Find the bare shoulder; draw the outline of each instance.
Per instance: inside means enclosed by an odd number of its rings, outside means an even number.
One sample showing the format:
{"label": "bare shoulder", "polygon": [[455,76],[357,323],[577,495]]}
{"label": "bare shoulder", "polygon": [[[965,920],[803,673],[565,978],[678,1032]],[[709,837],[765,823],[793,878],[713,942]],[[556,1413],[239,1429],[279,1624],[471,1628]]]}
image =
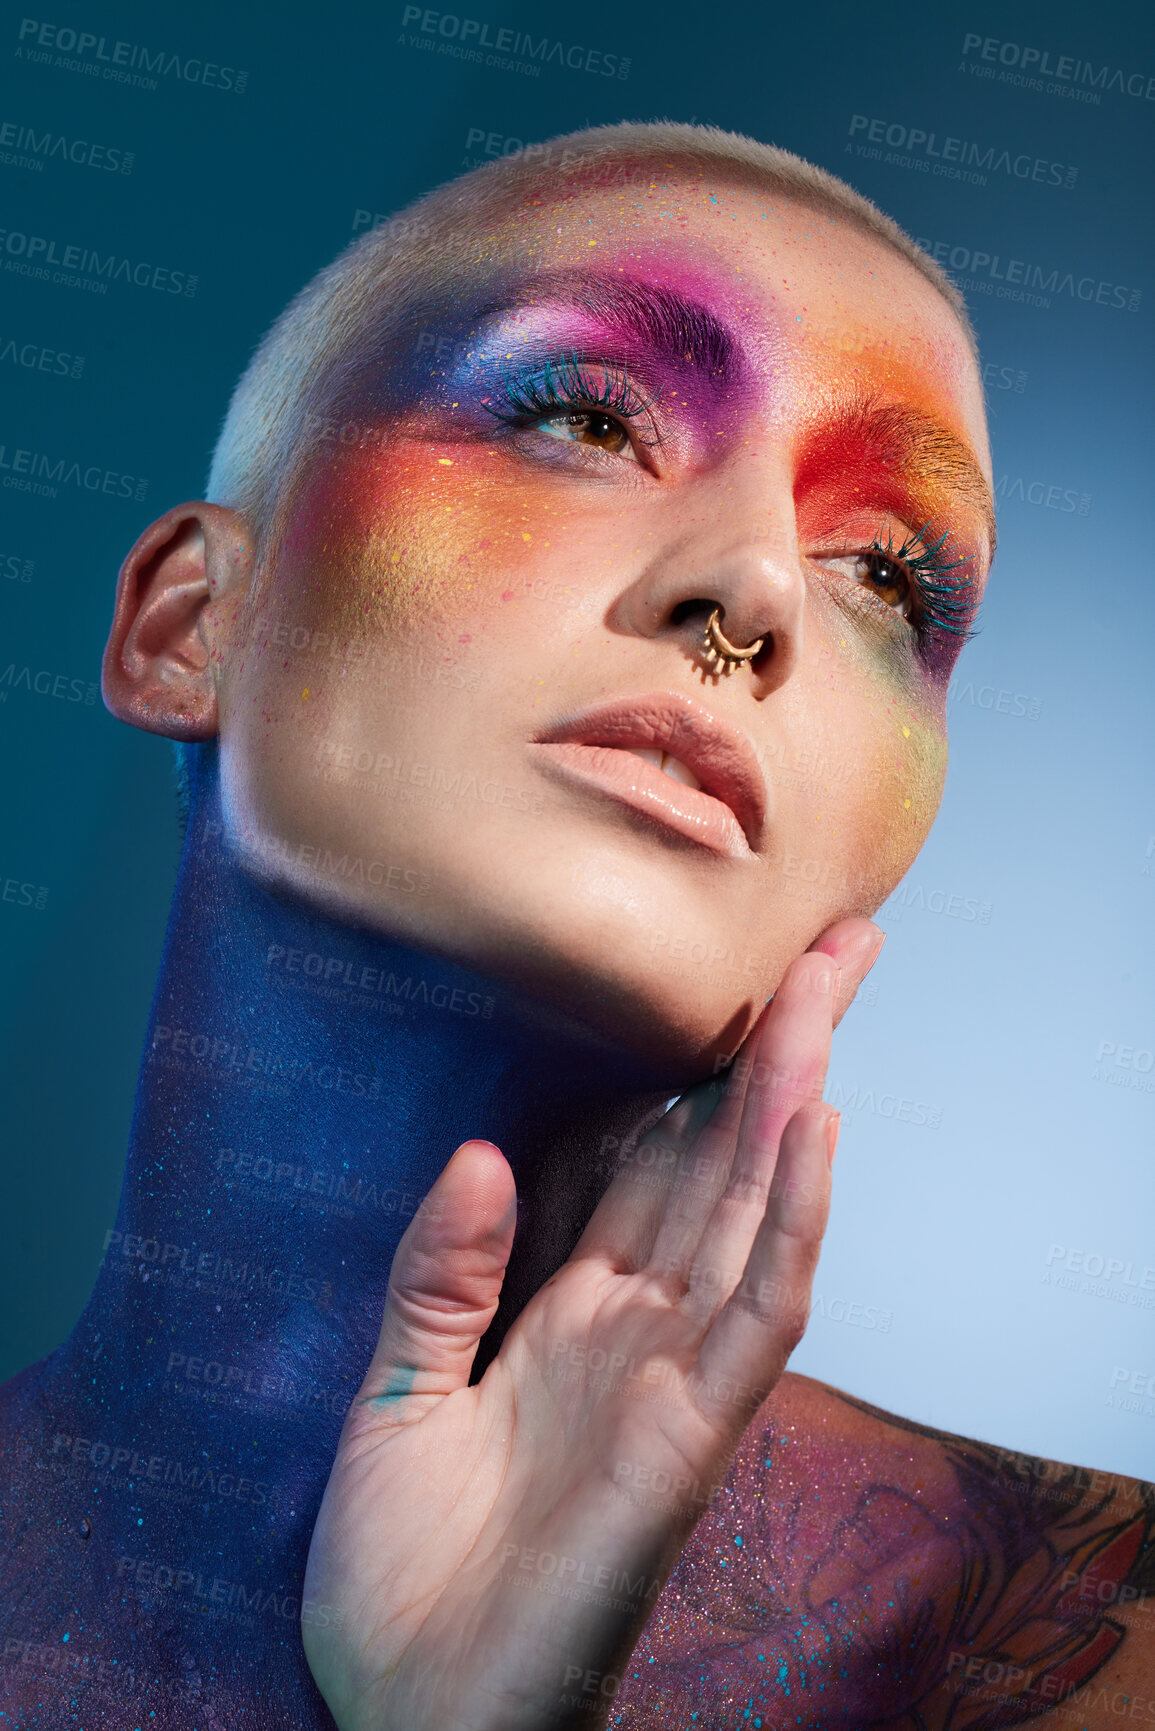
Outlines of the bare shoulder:
{"label": "bare shoulder", "polygon": [[743,1723],[817,1731],[992,1731],[1029,1723],[1077,1731],[1127,1722],[1155,1727],[1155,1490],[1137,1480],[1029,1457],[904,1420],[809,1379],[787,1376],[751,1426],[722,1489],[709,1505],[656,1606],[619,1691],[616,1725],[636,1731],[685,1706],[696,1727],[730,1724],[735,1706]]}

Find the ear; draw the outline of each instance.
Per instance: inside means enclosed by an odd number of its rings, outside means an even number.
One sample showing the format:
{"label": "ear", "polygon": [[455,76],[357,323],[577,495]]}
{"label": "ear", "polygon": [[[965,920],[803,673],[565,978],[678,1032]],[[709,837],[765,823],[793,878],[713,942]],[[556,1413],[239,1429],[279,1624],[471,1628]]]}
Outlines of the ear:
{"label": "ear", "polygon": [[113,622],[103,661],[102,688],[105,704],[116,717],[140,729],[184,741],[206,740],[218,732],[217,684],[209,647],[208,612],[225,591],[247,583],[251,567],[252,533],[237,512],[199,501],[175,507],[147,528],[125,560],[120,573]]}

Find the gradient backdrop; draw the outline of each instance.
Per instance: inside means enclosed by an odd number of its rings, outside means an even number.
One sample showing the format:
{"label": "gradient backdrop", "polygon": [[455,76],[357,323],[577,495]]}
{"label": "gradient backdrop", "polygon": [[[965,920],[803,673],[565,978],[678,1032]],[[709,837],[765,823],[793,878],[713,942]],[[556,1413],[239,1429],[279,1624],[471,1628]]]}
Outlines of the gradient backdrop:
{"label": "gradient backdrop", "polygon": [[[880,917],[890,939],[869,986],[838,1038],[830,1091],[845,1113],[833,1220],[798,1368],[918,1420],[1065,1461],[1155,1475],[1155,1034],[1150,943],[1155,881],[1155,810],[1150,772],[1155,612],[1151,567],[1151,341],[1155,272],[1149,200],[1155,120],[1155,17],[1128,3],[1031,7],[992,0],[924,4],[688,5],[451,0],[458,12],[351,0],[337,7],[194,1],[178,9],[87,0],[29,0],[46,10],[0,22],[0,729],[4,783],[0,804],[0,1092],[5,1102],[0,1262],[0,1372],[10,1373],[58,1344],[82,1309],[116,1205],[139,1054],[178,848],[168,745],[112,721],[95,688],[118,561],[150,518],[201,489],[221,413],[253,344],[294,291],[365,226],[474,163],[587,123],[665,117],[711,122],[786,146],[846,177],[934,249],[968,290],[986,362],[1003,540],[981,636],[965,653],[952,688],[953,759],[943,814],[921,859]],[[52,281],[68,246],[129,260],[136,282]],[[512,68],[488,60],[499,31],[528,32],[547,59]],[[29,493],[18,485],[32,451],[84,478]]]}

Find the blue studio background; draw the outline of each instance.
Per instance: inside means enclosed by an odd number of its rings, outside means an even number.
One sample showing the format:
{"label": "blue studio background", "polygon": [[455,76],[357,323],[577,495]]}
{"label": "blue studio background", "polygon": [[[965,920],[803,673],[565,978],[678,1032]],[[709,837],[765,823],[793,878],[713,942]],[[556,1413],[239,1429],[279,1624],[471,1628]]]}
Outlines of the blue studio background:
{"label": "blue studio background", "polygon": [[[363,228],[474,163],[588,123],[661,117],[708,121],[780,144],[846,177],[934,250],[967,289],[986,362],[1002,540],[981,636],[966,650],[950,694],[954,753],[944,810],[922,857],[881,915],[888,947],[837,1041],[830,1093],[845,1113],[834,1213],[798,1368],[918,1420],[1062,1460],[1155,1476],[1155,1235],[1151,1154],[1155,1101],[1151,912],[1155,889],[1155,803],[1152,798],[1151,351],[1155,264],[1149,204],[1155,119],[1155,14],[1130,4],[917,3],[631,7],[607,0],[450,0],[458,13],[352,0],[338,7],[196,0],[180,8],[52,0],[52,10],[0,22],[0,743],[0,916],[4,1206],[0,1213],[0,1374],[40,1357],[68,1334],[84,1304],[116,1206],[135,1078],[179,844],[169,746],[112,721],[96,690],[117,565],[141,529],[171,504],[199,494],[225,401],[255,342],[294,291]],[[26,452],[85,478],[28,492]],[[84,252],[130,260],[135,282],[86,276]],[[508,53],[519,32],[550,43],[544,64]],[[44,146],[45,134],[85,144],[69,161]]]}

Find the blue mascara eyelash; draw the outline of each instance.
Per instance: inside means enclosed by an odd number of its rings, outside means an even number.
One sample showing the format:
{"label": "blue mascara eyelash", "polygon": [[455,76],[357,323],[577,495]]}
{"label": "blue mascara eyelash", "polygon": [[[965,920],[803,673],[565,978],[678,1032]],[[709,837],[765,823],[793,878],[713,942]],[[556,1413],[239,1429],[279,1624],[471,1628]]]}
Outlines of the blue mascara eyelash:
{"label": "blue mascara eyelash", "polygon": [[976,607],[970,592],[973,588],[973,577],[949,578],[947,574],[971,564],[970,558],[947,562],[940,557],[949,537],[949,531],[932,541],[924,540],[930,525],[925,523],[920,531],[910,536],[896,549],[888,529],[884,546],[881,530],[869,550],[901,567],[908,576],[920,602],[920,617],[913,622],[922,638],[942,632],[965,641],[974,635],[973,624]]}
{"label": "blue mascara eyelash", "polygon": [[576,353],[504,372],[497,406],[489,396],[480,400],[490,415],[514,425],[560,413],[586,410],[613,413],[631,424],[648,411],[654,400],[641,395],[625,370],[604,361],[588,362]]}

